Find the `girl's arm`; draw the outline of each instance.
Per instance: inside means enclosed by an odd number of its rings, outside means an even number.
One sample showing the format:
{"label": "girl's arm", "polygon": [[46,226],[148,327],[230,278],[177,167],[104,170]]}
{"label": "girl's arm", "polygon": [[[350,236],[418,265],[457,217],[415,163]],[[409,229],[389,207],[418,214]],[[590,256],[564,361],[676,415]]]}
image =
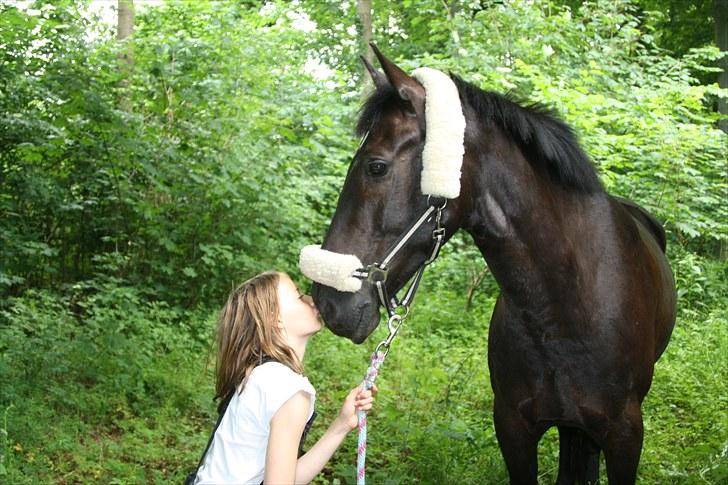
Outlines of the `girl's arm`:
{"label": "girl's arm", "polygon": [[266,458],[264,480],[264,484],[291,484],[296,482],[297,468],[297,455],[299,442],[305,426],[310,405],[310,395],[303,391],[299,391],[285,402],[276,412],[271,420]]}
{"label": "girl's arm", "polygon": [[[324,434],[309,451],[296,461],[297,449],[302,434],[310,404],[310,396],[301,391],[288,400],[276,413],[271,421],[271,429],[266,460],[265,483],[288,483],[305,484],[310,482],[323,468],[349,432],[357,426],[356,410],[370,410],[373,400],[372,391],[362,392],[362,388],[359,386],[350,392],[346,398],[339,414]],[[376,387],[372,390],[376,393]]]}

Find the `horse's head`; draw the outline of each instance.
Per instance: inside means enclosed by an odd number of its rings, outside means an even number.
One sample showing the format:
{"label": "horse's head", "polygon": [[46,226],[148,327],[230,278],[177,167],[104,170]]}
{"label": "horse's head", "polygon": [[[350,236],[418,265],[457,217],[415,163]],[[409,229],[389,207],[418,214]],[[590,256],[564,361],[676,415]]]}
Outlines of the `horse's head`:
{"label": "horse's head", "polygon": [[[363,108],[357,131],[364,139],[351,164],[331,223],[322,248],[329,251],[357,256],[364,266],[382,261],[386,254],[428,208],[428,198],[421,189],[422,155],[426,137],[425,108],[425,87],[385,57],[372,45],[381,65],[383,74],[364,61],[377,88]],[[315,282],[313,289],[313,298],[320,313],[329,328],[338,335],[347,337],[356,343],[362,343],[378,325],[380,303],[375,285],[368,281],[364,281],[357,292],[342,292]],[[433,247],[432,226],[431,222],[417,230],[404,248],[389,262],[386,289],[391,296],[405,285],[431,253]],[[450,201],[442,217],[448,238],[457,229],[457,200]]]}

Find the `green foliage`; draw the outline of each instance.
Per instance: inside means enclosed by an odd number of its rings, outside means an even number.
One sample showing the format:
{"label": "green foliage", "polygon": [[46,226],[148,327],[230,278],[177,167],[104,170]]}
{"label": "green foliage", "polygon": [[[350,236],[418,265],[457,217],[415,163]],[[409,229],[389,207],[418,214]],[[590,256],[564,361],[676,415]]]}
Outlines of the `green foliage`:
{"label": "green foliage", "polygon": [[[144,288],[148,295],[188,307],[222,297],[234,282],[261,267],[291,265],[295,256],[290,248],[298,247],[324,225],[324,218],[309,209],[312,204],[328,212],[335,202],[334,174],[340,175],[354,145],[343,119],[352,117],[352,109],[341,105],[337,94],[318,84],[303,69],[309,57],[297,47],[305,33],[292,28],[285,11],[272,10],[267,16],[226,3],[180,2],[137,15],[133,45],[135,69],[122,84],[117,59],[119,48],[107,35],[88,43],[83,18],[75,6],[45,6],[35,16],[4,5],[3,10],[26,27],[4,31],[5,43],[20,47],[4,52],[7,76],[2,78],[2,90],[15,96],[0,98],[6,128],[0,136],[3,220],[0,229],[4,250],[0,290],[15,295],[30,287],[71,284],[102,271]],[[308,174],[324,165],[328,174],[315,181]],[[66,18],[74,28],[54,29],[59,17]],[[134,109],[129,112],[117,108],[121,97]],[[43,53],[33,50],[33,38],[44,43]],[[226,35],[210,35],[210,25]]]}
{"label": "green foliage", "polygon": [[[122,46],[85,2],[61,0],[24,6],[0,0],[0,380],[0,483],[71,482],[131,483],[181,480],[198,458],[212,423],[210,347],[216,309],[232,285],[269,267],[293,271],[300,246],[322,239],[357,142],[352,135],[361,89],[355,2],[327,1],[275,2],[171,2],[137,10],[134,36]],[[725,134],[716,129],[712,101],[726,93],[703,83],[719,53],[709,46],[664,53],[669,42],[681,43],[690,33],[667,28],[677,13],[647,0],[606,1],[373,1],[374,37],[381,50],[408,69],[426,65],[454,72],[482,87],[553,107],[575,128],[610,191],[636,200],[666,222],[669,254],[678,284],[681,310],[672,342],[657,366],[653,388],[645,403],[646,437],[640,476],[641,483],[722,483],[728,479],[725,367],[728,266],[716,256],[728,240]],[[506,473],[493,433],[486,355],[487,323],[498,289],[468,235],[454,235],[425,280],[415,308],[384,367],[370,438],[370,482],[390,483],[505,483]],[[323,432],[347,390],[358,382],[383,328],[361,348],[325,332],[312,341],[306,369],[317,388],[321,415],[311,438]],[[353,482],[355,444],[352,435],[316,482]],[[541,442],[541,481],[554,481],[558,444],[552,431]],[[120,69],[119,54],[133,49],[134,68]],[[685,10],[684,16],[702,16],[698,10]]]}
{"label": "green foliage", "polygon": [[[112,280],[92,280],[77,284],[63,298],[43,290],[29,290],[24,296],[10,299],[0,314],[0,381],[12,384],[0,386],[0,406],[3,410],[0,479],[6,483],[24,483],[26,477],[33,477],[32,482],[49,482],[58,480],[107,482],[121,475],[132,481],[144,481],[155,476],[162,478],[188,465],[185,452],[197,452],[188,437],[200,428],[206,428],[209,415],[200,416],[196,410],[206,408],[207,398],[198,389],[210,391],[211,375],[200,366],[208,345],[199,343],[193,336],[203,333],[205,342],[209,341],[211,321],[205,313],[182,315],[162,302],[146,302],[141,292]],[[155,464],[165,463],[168,470],[155,470]],[[141,470],[134,463],[148,463]]]}

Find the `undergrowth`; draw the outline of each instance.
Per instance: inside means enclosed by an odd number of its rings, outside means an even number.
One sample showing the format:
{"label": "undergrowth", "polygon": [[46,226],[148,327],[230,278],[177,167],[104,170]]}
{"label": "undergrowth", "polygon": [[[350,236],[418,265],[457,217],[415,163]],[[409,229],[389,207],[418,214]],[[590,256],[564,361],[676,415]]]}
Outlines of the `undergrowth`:
{"label": "undergrowth", "polygon": [[[0,320],[0,483],[179,483],[197,461],[213,424],[211,341],[217,310],[181,311],[160,302],[149,302],[136,290],[108,280],[87,282],[61,292],[32,291],[3,303]],[[487,366],[487,330],[496,288],[489,277],[481,281],[466,312],[466,296],[475,278],[441,279],[459,268],[475,276],[483,267],[467,268],[454,254],[439,261],[421,288],[412,315],[395,341],[378,380],[380,392],[369,422],[368,479],[376,484],[442,483],[507,484],[507,475],[495,437],[492,420],[492,399]],[[644,403],[645,435],[638,483],[720,484],[728,481],[728,384],[725,370],[728,366],[728,320],[724,286],[725,264],[684,257],[673,264],[683,292],[678,319],[671,342],[656,367],[652,388]],[[346,392],[361,380],[374,346],[387,334],[381,326],[364,345],[357,346],[324,330],[310,342],[305,369],[316,389],[319,417],[308,440],[309,446],[321,435],[335,415]],[[356,438],[353,432],[314,483],[354,483]],[[554,483],[558,462],[557,431],[549,430],[539,446],[540,483]]]}

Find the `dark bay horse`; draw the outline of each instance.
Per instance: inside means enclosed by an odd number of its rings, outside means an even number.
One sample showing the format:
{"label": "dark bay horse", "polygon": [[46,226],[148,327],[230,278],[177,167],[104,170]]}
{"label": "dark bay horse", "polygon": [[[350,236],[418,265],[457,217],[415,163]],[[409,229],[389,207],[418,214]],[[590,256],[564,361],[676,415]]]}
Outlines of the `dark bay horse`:
{"label": "dark bay horse", "polygon": [[[596,483],[599,478],[599,455],[603,451],[609,484],[634,484],[643,440],[641,404],[651,385],[654,364],[666,347],[675,321],[676,294],[673,277],[665,255],[665,234],[661,224],[635,203],[606,194],[592,165],[568,126],[544,109],[523,107],[496,93],[486,92],[454,76],[466,122],[460,196],[449,201],[442,217],[448,238],[460,228],[470,233],[501,288],[489,327],[488,357],[494,400],[495,431],[512,483],[537,484],[537,444],[547,428],[558,426],[560,445],[558,483]],[[353,160],[322,248],[356,256],[366,265],[377,260],[428,206],[419,188],[423,149],[427,128],[424,120],[425,92],[423,86],[375,49],[384,74],[367,65],[377,88],[364,106],[358,126],[359,135],[368,134]],[[374,286],[366,281],[358,292],[346,293],[315,283],[312,296],[323,318],[333,332],[361,344],[379,323],[379,304]],[[427,231],[419,232],[391,264],[386,285],[391,295],[403,286],[429,254],[432,243]]]}

